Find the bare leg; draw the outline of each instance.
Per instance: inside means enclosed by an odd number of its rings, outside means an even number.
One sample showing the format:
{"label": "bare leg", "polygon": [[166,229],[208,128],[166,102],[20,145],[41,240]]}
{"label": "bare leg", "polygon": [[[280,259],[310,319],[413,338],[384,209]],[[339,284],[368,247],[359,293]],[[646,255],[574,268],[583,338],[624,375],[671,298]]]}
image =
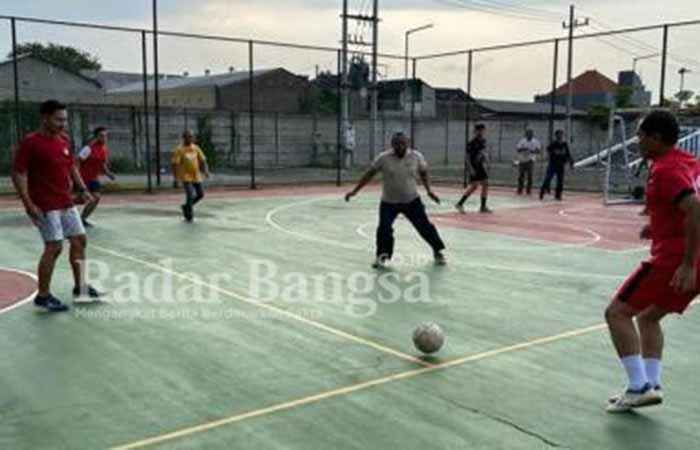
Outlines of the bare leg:
{"label": "bare leg", "polygon": [[611,336],[612,341],[620,358],[641,353],[641,340],[633,319],[638,312],[637,310],[618,300],[614,299],[605,311],[605,316]]}
{"label": "bare leg", "polygon": [[87,240],[85,235],[70,237],[70,252],[69,257],[74,279],[75,286],[81,288],[83,287],[83,280],[84,282],[83,272],[85,260],[85,249],[87,245]]}
{"label": "bare leg", "polygon": [[664,346],[664,336],[660,322],[668,313],[655,306],[651,306],[637,316],[637,320],[641,341],[642,354],[645,359],[653,358],[661,360]]}
{"label": "bare leg", "polygon": [[82,212],[81,216],[83,220],[86,220],[94,211],[97,207],[101,199],[101,195],[97,192],[93,193],[92,193],[94,200],[86,205]]}
{"label": "bare leg", "polygon": [[49,295],[51,281],[55,266],[56,261],[62,250],[62,242],[59,241],[55,242],[49,242],[45,244],[45,247],[38,266],[38,295],[41,297],[45,297]]}

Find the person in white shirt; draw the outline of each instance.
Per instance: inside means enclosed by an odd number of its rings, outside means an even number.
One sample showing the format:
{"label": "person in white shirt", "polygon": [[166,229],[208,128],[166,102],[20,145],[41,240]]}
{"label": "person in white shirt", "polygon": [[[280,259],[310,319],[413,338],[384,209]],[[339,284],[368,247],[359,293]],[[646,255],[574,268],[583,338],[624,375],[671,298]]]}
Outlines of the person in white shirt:
{"label": "person in white shirt", "polygon": [[422,154],[409,147],[409,140],[403,132],[396,132],[392,138],[392,148],[379,154],[353,190],[346,194],[345,200],[350,201],[377,173],[382,172],[382,196],[380,206],[380,221],[376,235],[376,258],[373,268],[381,268],[392,258],[394,247],[393,224],[399,214],[403,214],[411,223],[422,237],[432,248],[436,264],[442,265],[446,263],[443,253],[445,246],[435,226],[429,220],[417,189],[416,177],[420,177],[428,196],[436,203],[440,203],[439,197],[432,191],[428,177],[427,164]]}
{"label": "person in white shirt", "polygon": [[[531,195],[533,180],[533,175],[534,163],[538,154],[541,153],[542,147],[540,141],[534,137],[534,131],[528,128],[525,133],[525,137],[519,142],[516,149],[518,157],[517,162],[519,170],[517,194],[520,195],[525,191],[527,195]],[[524,183],[527,179],[527,184]]]}

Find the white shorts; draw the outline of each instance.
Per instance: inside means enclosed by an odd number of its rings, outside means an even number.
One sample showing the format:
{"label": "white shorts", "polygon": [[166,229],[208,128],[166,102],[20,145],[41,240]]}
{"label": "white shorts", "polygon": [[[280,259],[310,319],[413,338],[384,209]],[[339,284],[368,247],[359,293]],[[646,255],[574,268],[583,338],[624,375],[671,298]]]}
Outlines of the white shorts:
{"label": "white shorts", "polygon": [[75,206],[67,209],[49,211],[44,214],[44,218],[39,222],[38,227],[41,235],[44,242],[60,242],[64,240],[75,236],[84,235],[85,231],[80,214]]}

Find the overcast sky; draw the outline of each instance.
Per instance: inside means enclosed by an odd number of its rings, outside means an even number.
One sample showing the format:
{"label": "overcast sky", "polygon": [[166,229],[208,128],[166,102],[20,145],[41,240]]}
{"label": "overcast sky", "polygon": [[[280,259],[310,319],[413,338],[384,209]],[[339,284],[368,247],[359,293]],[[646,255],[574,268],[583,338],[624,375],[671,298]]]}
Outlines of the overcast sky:
{"label": "overcast sky", "polygon": [[[434,22],[435,28],[411,36],[411,55],[420,55],[502,43],[563,36],[561,21],[567,19],[569,0],[380,0],[380,46],[382,52],[402,54],[405,29]],[[159,0],[160,29],[329,46],[336,46],[340,37],[340,0]],[[532,99],[533,95],[547,91],[551,85],[553,44],[543,46],[476,54],[473,87],[476,96],[504,99]],[[151,27],[151,0],[1,0],[0,14],[143,27]],[[575,2],[581,17],[590,17],[591,25],[576,31],[580,33],[700,18],[698,0],[584,0]],[[20,41],[52,41],[76,46],[96,54],[106,69],[137,71],[141,68],[140,37],[136,35],[21,23],[17,32]],[[247,47],[237,44],[162,37],[160,48],[160,70],[176,73],[202,74],[207,67],[214,73],[225,71],[231,66],[241,70],[247,66]],[[575,73],[595,68],[615,80],[618,70],[631,69],[633,57],[656,53],[661,46],[661,31],[635,33],[624,39],[618,38],[576,41]],[[678,68],[685,66],[697,72],[686,76],[686,87],[700,92],[700,25],[671,30],[669,46],[672,55],[668,73],[668,91],[677,92],[680,80]],[[336,55],[332,53],[261,47],[255,51],[256,67],[283,66],[298,73],[312,75],[317,65],[323,70],[336,68]],[[418,75],[434,86],[465,87],[466,56],[418,61]],[[656,94],[660,79],[659,57],[638,62],[638,68],[649,88]],[[403,77],[403,62],[381,58],[381,73],[391,78]],[[9,49],[9,24],[0,22],[1,49],[5,55]],[[368,11],[372,0],[349,0],[351,12]],[[352,24],[350,32],[371,40],[370,30]],[[561,47],[559,80],[565,76],[565,47]],[[485,13],[483,4],[496,14]]]}

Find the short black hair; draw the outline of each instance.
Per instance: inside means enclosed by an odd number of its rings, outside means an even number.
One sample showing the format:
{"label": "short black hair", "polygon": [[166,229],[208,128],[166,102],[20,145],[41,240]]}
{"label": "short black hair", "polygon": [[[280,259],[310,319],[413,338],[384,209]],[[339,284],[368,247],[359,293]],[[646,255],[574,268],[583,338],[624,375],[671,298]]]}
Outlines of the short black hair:
{"label": "short black hair", "polygon": [[93,133],[94,137],[98,137],[99,134],[103,132],[107,131],[107,128],[103,126],[98,126],[100,127],[95,128]]}
{"label": "short black hair", "polygon": [[678,141],[680,133],[680,127],[677,119],[672,113],[662,110],[655,110],[645,117],[640,125],[640,130],[649,136],[658,135],[663,143],[670,145],[675,145]]}
{"label": "short black hair", "polygon": [[66,109],[66,105],[56,100],[48,100],[44,102],[40,105],[39,111],[42,116],[47,115],[52,115],[54,112]]}
{"label": "short black hair", "polygon": [[475,130],[483,130],[487,127],[482,123],[480,123],[475,125]]}

